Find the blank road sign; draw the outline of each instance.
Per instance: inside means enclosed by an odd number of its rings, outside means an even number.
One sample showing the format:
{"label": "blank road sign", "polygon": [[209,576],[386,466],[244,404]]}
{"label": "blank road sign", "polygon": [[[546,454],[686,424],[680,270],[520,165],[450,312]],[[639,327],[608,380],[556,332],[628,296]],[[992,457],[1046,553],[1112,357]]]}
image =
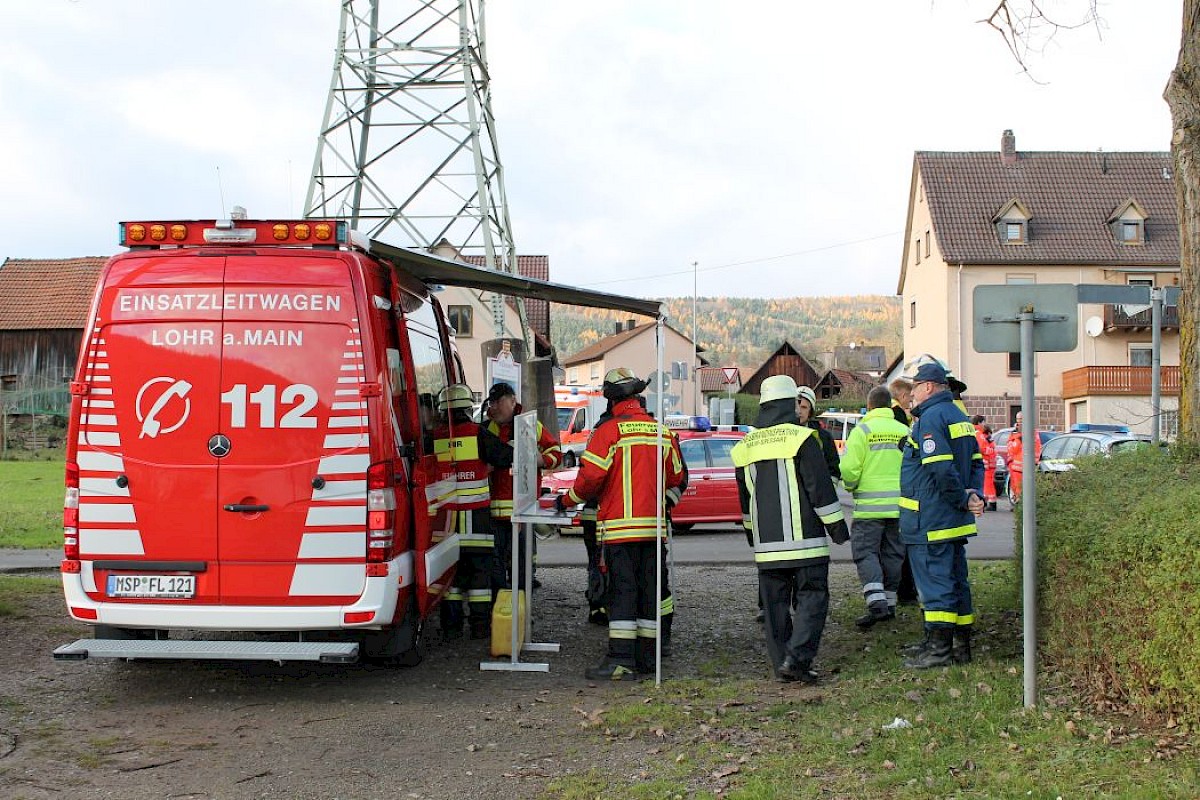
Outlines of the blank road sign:
{"label": "blank road sign", "polygon": [[1005,285],[976,286],[973,293],[973,347],[978,352],[1021,352],[1018,314],[1031,309],[1035,316],[1033,343],[1035,352],[1068,352],[1076,349],[1078,336],[1078,292],[1075,284],[1015,284]]}

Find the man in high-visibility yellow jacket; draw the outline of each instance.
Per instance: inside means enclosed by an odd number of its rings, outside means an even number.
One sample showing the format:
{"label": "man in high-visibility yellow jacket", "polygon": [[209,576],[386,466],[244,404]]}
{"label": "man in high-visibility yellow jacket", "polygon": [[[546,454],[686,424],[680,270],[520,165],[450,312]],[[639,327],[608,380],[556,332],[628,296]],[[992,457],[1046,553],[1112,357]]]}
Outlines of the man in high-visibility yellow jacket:
{"label": "man in high-visibility yellow jacket", "polygon": [[759,572],[759,589],[763,607],[768,654],[779,681],[815,683],[819,678],[812,667],[822,636],[829,605],[828,574],[830,539],[840,544],[849,540],[849,531],[815,430],[800,425],[796,410],[797,385],[786,374],[768,377],[761,383],[758,429],[747,434],[731,451],[745,526]]}
{"label": "man in high-visibility yellow jacket", "polygon": [[902,461],[900,445],[908,436],[908,426],[896,420],[891,408],[891,394],[886,386],[877,386],[870,391],[867,400],[868,412],[848,436],[841,462],[841,479],[856,501],[851,536],[851,547],[868,612],[855,621],[859,628],[868,629],[877,623],[894,618],[905,548],[900,540],[899,527],[900,474]]}

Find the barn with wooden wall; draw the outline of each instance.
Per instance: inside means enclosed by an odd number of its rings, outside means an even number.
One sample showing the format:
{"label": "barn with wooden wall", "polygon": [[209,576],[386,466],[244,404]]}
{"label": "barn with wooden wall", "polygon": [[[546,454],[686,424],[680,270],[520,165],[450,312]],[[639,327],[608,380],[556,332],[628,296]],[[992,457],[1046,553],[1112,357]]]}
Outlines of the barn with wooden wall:
{"label": "barn with wooden wall", "polygon": [[104,256],[67,259],[7,259],[0,266],[0,389],[11,391],[47,387],[66,388],[74,371],[94,286],[105,261]]}

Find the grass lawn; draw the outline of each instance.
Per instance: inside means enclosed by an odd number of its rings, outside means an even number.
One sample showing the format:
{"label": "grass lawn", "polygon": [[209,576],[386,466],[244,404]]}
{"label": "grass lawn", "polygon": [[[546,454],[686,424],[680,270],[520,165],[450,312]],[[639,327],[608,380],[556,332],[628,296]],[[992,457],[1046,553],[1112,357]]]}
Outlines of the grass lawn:
{"label": "grass lawn", "polygon": [[56,548],[62,545],[62,507],[64,491],[64,463],[60,460],[48,461],[0,461],[0,534],[0,547],[21,548]]}
{"label": "grass lawn", "polygon": [[1040,706],[1030,710],[1022,707],[1019,590],[1018,564],[972,564],[979,621],[974,664],[922,672],[904,670],[897,650],[916,632],[895,627],[862,635],[852,625],[861,603],[833,601],[836,634],[828,627],[818,665],[837,673],[815,688],[737,680],[666,681],[658,691],[651,684],[616,692],[607,707],[590,714],[592,734],[610,742],[629,740],[645,744],[644,756],[621,775],[605,775],[596,770],[555,780],[548,795],[569,800],[632,798],[724,798],[728,800],[773,800],[777,798],[1061,798],[1195,798],[1200,781],[1195,742],[1185,728],[1099,715],[1078,700],[1052,673],[1039,676]]}

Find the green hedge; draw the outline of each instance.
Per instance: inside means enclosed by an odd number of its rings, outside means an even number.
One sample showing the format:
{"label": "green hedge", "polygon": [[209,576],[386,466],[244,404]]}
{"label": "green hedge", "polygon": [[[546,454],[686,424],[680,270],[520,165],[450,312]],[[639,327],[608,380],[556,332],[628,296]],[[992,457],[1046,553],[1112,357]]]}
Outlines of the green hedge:
{"label": "green hedge", "polygon": [[[1074,472],[1042,478],[1038,488],[1039,610],[1041,651],[1051,664],[1099,698],[1200,722],[1200,527],[1200,463],[1182,460],[1164,452],[1143,452],[1081,461]],[[1020,544],[1020,517],[1017,513],[1017,535]]]}

